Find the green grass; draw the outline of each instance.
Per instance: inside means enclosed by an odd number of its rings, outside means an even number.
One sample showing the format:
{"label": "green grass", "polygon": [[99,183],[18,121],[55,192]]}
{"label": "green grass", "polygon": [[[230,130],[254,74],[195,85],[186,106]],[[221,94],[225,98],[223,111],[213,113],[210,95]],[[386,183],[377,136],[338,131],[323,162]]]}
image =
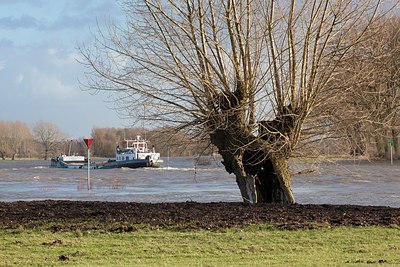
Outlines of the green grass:
{"label": "green grass", "polygon": [[196,230],[186,231],[179,231],[165,228],[159,229],[153,229],[141,226],[134,232],[114,232],[99,230],[77,230],[65,232],[52,232],[43,228],[8,230],[0,230],[0,261],[3,266],[17,265],[22,266],[61,266],[65,265],[92,266],[344,266],[393,266],[400,265],[400,229],[396,227],[387,228],[377,227],[353,227],[320,228],[309,230],[297,230],[293,231],[281,230],[265,225],[260,225],[238,229],[234,228],[223,231]]}

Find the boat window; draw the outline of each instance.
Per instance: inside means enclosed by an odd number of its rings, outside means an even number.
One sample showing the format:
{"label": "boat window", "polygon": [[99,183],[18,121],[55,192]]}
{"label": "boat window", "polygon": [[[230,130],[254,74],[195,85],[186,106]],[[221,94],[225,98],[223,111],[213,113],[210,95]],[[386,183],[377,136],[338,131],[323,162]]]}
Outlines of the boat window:
{"label": "boat window", "polygon": [[129,156],[126,156],[126,160],[129,160]]}

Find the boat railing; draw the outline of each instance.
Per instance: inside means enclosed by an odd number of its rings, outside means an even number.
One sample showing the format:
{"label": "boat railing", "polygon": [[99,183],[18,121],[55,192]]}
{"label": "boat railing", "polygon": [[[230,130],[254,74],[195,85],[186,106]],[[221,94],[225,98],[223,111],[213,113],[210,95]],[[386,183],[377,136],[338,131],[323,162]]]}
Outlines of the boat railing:
{"label": "boat railing", "polygon": [[126,148],[135,148],[140,152],[147,152],[148,150],[148,141],[144,139],[140,139],[139,135],[137,139],[129,140],[124,140],[124,141],[126,144]]}

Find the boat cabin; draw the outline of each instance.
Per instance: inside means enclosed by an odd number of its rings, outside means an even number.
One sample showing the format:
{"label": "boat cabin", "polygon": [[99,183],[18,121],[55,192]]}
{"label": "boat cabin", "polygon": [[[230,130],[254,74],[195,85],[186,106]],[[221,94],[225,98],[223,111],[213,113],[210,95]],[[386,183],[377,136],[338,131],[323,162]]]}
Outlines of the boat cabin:
{"label": "boat cabin", "polygon": [[155,153],[154,148],[151,152],[148,148],[148,141],[144,139],[143,139],[139,136],[137,136],[137,138],[133,140],[124,140],[125,145],[126,146],[122,148],[118,145],[116,149],[116,161],[122,161],[139,160],[144,159],[153,161],[159,159],[160,156],[159,153]]}

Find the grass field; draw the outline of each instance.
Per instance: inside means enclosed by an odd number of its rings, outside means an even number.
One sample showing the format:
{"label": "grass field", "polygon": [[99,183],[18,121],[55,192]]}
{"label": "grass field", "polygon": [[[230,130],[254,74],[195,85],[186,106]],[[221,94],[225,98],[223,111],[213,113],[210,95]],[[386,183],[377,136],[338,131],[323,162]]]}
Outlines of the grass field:
{"label": "grass field", "polygon": [[0,230],[0,261],[3,266],[61,266],[65,265],[90,266],[375,266],[395,266],[400,265],[400,228],[396,226],[386,228],[382,227],[348,227],[320,228],[308,230],[282,230],[266,225],[256,225],[241,229],[237,228],[230,228],[222,231],[200,230],[181,231],[165,228],[157,229],[146,226],[140,226],[122,229],[118,231],[90,230],[91,231],[74,230],[63,232],[52,232],[50,227],[28,229],[6,230]]}

